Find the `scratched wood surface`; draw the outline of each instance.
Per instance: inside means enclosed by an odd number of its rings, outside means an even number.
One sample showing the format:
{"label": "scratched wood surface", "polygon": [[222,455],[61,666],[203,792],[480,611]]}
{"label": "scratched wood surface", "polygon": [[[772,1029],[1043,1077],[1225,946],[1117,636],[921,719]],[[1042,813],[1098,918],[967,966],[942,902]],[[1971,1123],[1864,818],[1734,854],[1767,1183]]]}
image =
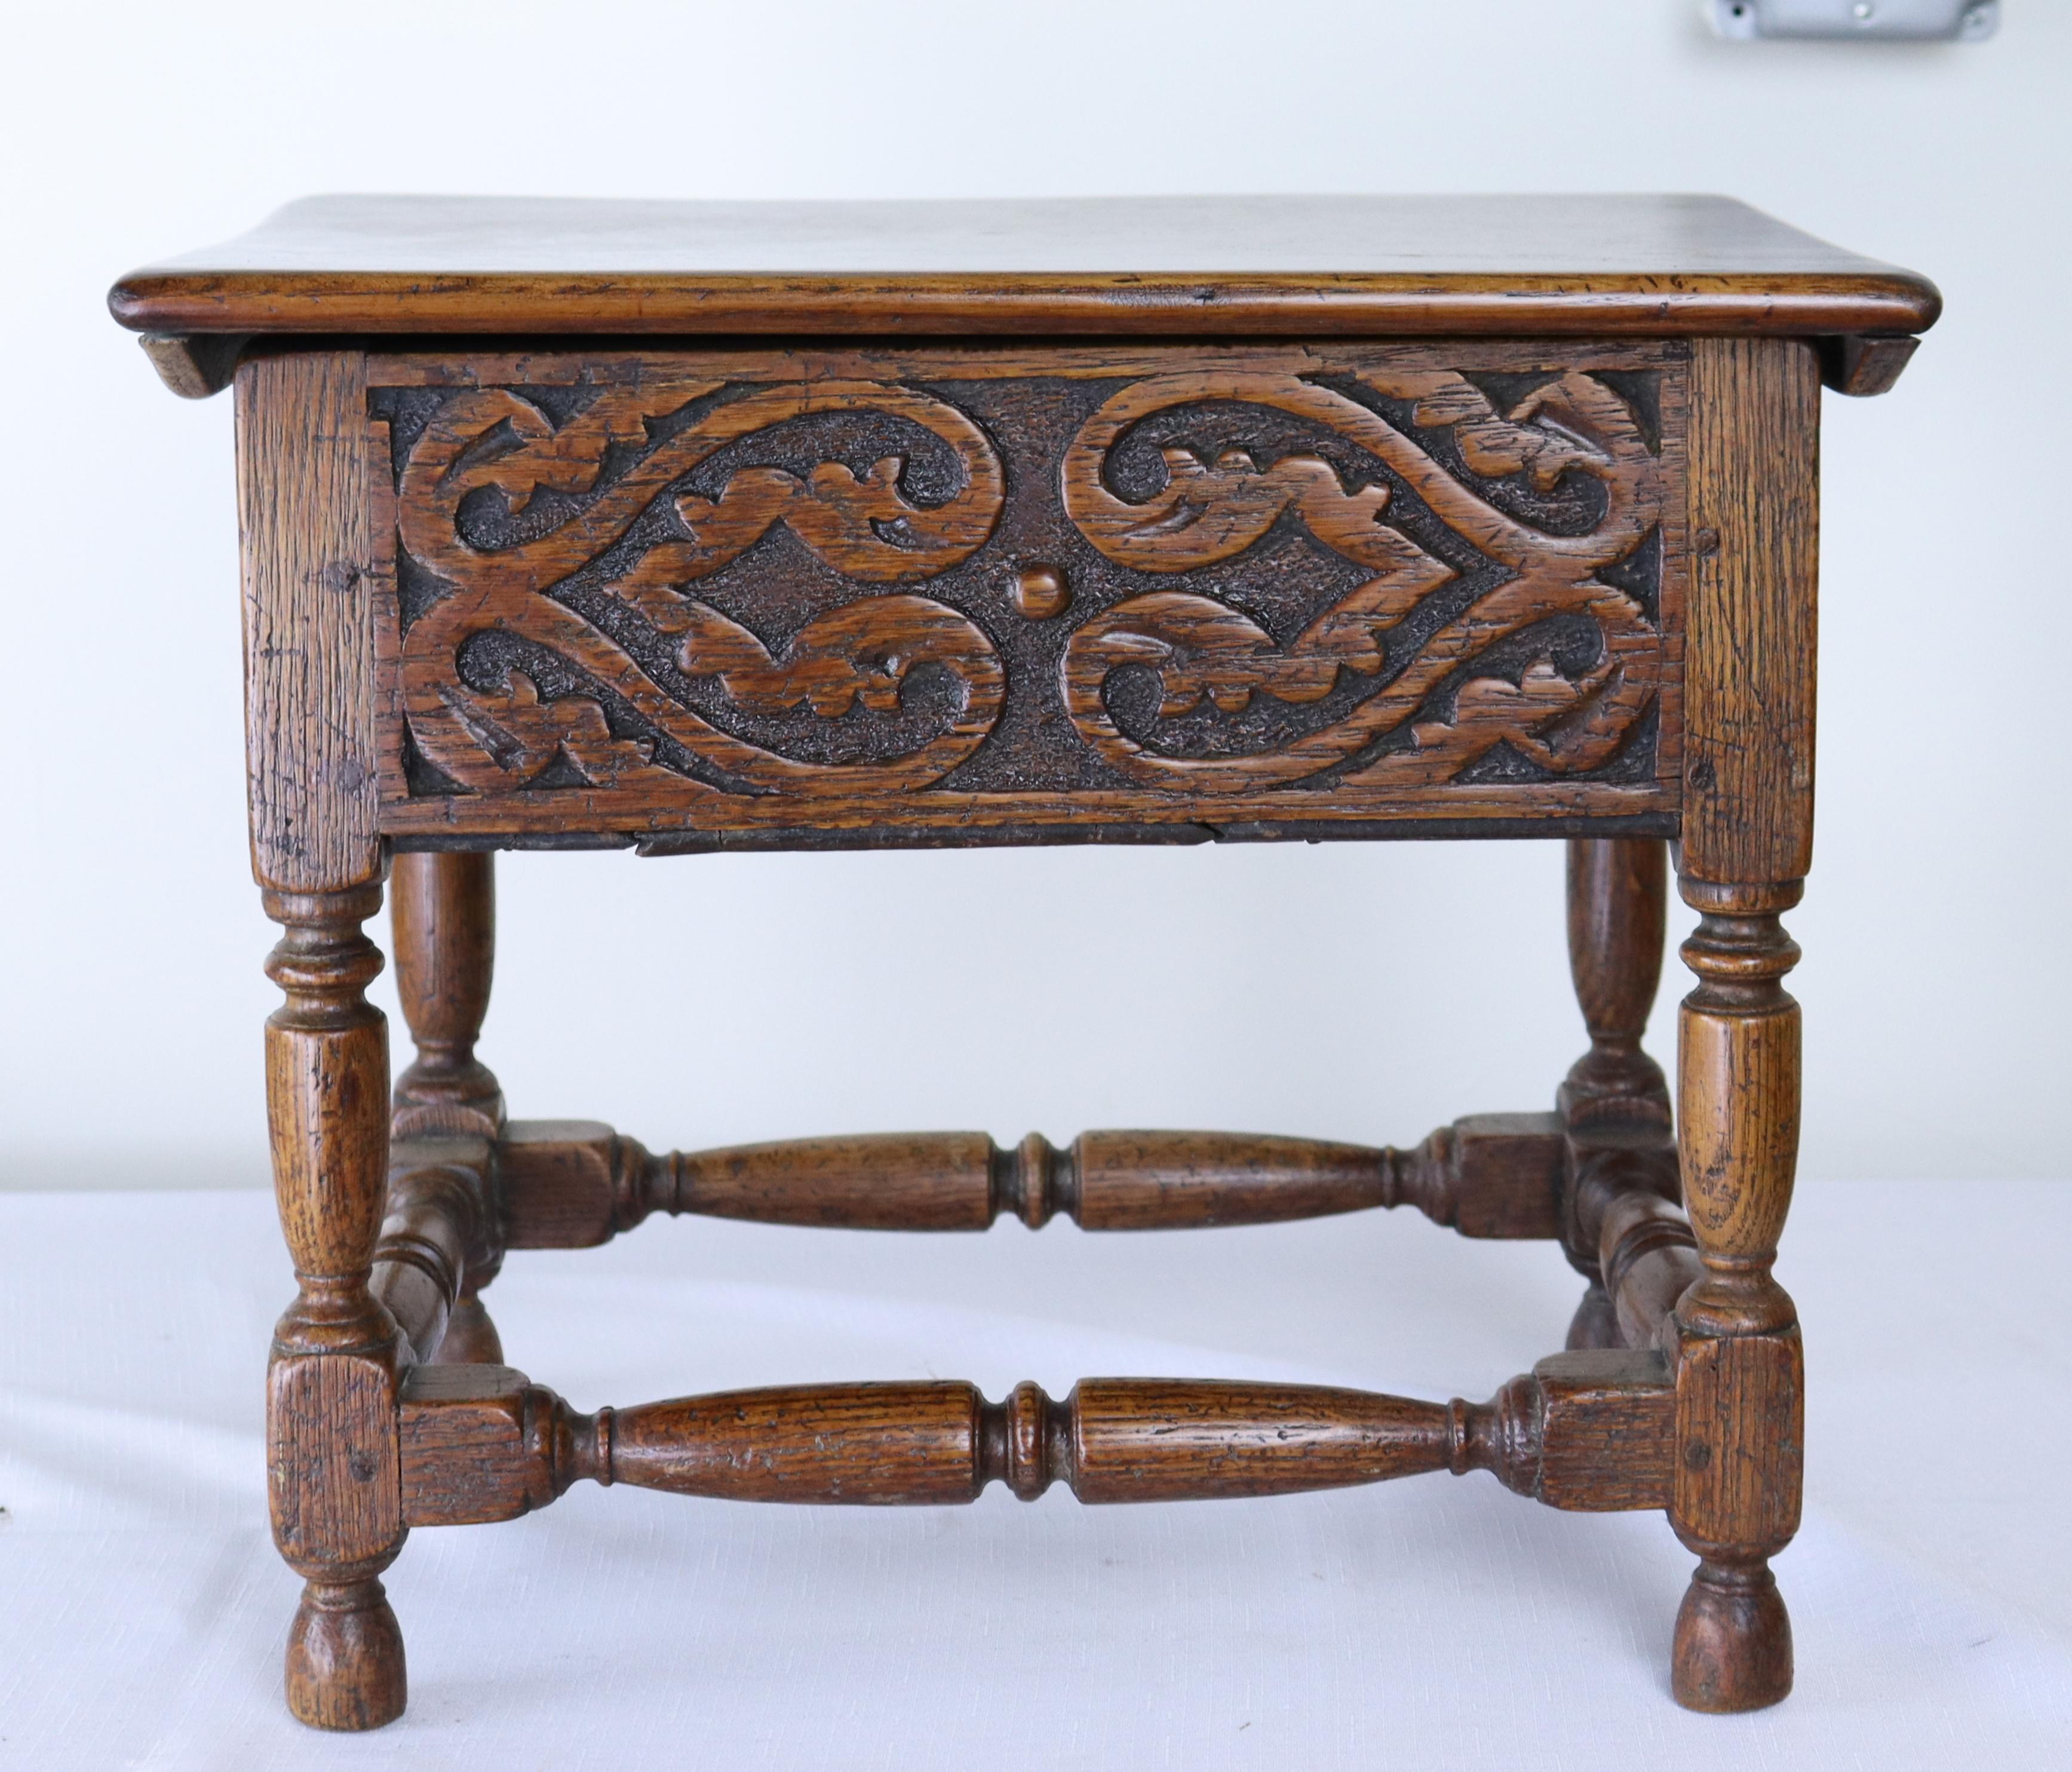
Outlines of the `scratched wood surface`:
{"label": "scratched wood surface", "polygon": [[253,874],[262,886],[286,892],[331,890],[379,881],[382,867],[376,767],[373,608],[368,578],[376,549],[368,529],[374,504],[368,474],[364,356],[340,350],[250,362],[239,380],[236,432],[246,707],[248,800]]}

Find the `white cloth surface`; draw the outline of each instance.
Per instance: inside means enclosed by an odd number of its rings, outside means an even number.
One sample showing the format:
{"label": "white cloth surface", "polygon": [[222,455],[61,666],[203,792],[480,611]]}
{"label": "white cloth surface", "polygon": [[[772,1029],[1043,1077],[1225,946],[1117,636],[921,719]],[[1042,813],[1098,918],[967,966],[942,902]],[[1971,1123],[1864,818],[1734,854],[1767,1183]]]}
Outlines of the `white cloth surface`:
{"label": "white cloth surface", "polygon": [[[1462,1766],[1893,1769],[2072,1766],[2072,1549],[2061,1487],[2072,1453],[2062,1263],[2072,1186],[1848,1183],[1802,1187],[1778,1271],[1800,1301],[1810,1362],[1806,1526],[1776,1565],[1795,1625],[1798,1691],[1771,1712],[1711,1719],[1679,1712],[1667,1693],[1670,1626],[1692,1563],[1659,1515],[1567,1516],[1507,1494],[1485,1474],[1274,1500],[1086,1509],[1061,1489],[1026,1507],[995,1488],[969,1509],[763,1508],[581,1485],[544,1513],[501,1526],[417,1531],[386,1579],[408,1644],[411,1708],[400,1723],[364,1737],[319,1735],[286,1717],[279,1663],[297,1588],[265,1531],[259,1383],[271,1322],[291,1293],[268,1197],[251,1192],[0,1196],[0,1766],[174,1769],[787,1767],[935,1769]],[[913,1238],[684,1222],[652,1223],[602,1251],[514,1255],[488,1297],[511,1361],[584,1408],[752,1383],[931,1375],[968,1377],[995,1397],[1025,1377],[1060,1396],[1082,1375],[1253,1375],[1478,1400],[1558,1343],[1581,1285],[1548,1245],[1470,1244],[1400,1212],[1255,1230],[1092,1237],[1068,1227]]]}

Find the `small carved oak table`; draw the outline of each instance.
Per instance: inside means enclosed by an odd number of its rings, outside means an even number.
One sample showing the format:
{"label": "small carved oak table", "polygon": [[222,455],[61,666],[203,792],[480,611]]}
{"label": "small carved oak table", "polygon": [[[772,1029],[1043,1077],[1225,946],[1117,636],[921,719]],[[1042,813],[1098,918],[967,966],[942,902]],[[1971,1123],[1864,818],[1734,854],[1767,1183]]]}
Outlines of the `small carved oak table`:
{"label": "small carved oak table", "polygon": [[[1794,1305],[1770,1274],[1794,1167],[1800,1020],[1782,985],[1811,837],[1818,393],[1882,391],[1938,310],[1933,286],[1713,198],[1445,198],[796,206],[330,198],[296,204],[240,241],[122,280],[111,302],[183,395],[236,384],[253,860],[280,941],[266,1070],[279,1211],[301,1286],[273,1345],[267,1433],[273,1533],[306,1585],[287,1649],[288,1704],[307,1723],[364,1729],[404,1708],[402,1641],[379,1578],[413,1527],[510,1519],[586,1478],[743,1500],[964,1503],[997,1478],[1026,1499],[1062,1480],[1087,1503],[1257,1494],[1472,1469],[1562,1509],[1660,1509],[1700,1562],[1674,1629],[1675,1696],[1704,1711],[1770,1704],[1791,1682],[1788,1618],[1767,1564],[1799,1519],[1802,1363]],[[490,993],[493,850],[634,845],[647,853],[887,845],[1478,837],[1566,837],[1571,961],[1591,1043],[1548,1112],[1466,1118],[1408,1152],[1256,1135],[1107,1132],[1001,1150],[979,1133],[824,1140],[656,1157],[601,1124],[512,1120],[474,1048]],[[584,1416],[507,1365],[479,1297],[510,1248],[596,1245],[659,1209],[805,1224],[945,1231],[1067,1213],[1092,1230],[1252,1223],[1408,1203],[1467,1235],[1554,1240],[1589,1282],[1566,1346],[1481,1405],[1252,1383],[1091,1379],[1059,1403],[1026,1383],[999,1404],[958,1383],[829,1385],[701,1396]],[[1659,974],[1667,845],[1695,909],[1675,1095],[1639,1044]],[[391,870],[401,994],[419,1054],[392,1092],[384,1020],[362,996],[382,958],[362,931]]]}

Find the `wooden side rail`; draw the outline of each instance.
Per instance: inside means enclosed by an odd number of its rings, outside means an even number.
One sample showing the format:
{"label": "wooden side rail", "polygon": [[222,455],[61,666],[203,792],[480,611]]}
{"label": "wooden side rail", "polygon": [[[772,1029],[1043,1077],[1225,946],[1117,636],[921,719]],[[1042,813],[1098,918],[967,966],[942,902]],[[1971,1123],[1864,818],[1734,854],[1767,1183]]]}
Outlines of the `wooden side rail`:
{"label": "wooden side rail", "polygon": [[1605,1215],[1600,1245],[1608,1289],[1614,1299],[1623,1341],[1627,1346],[1671,1348],[1677,1339],[1673,1313],[1680,1297],[1705,1273],[1692,1227],[1682,1210],[1653,1194],[1635,1191],[1621,1195]]}
{"label": "wooden side rail", "polygon": [[1663,1507],[1670,1494],[1674,1396],[1663,1360],[1651,1353],[1597,1352],[1556,1355],[1482,1404],[1425,1402],[1347,1389],[1234,1381],[1124,1379],[1083,1379],[1061,1404],[1028,1383],[994,1404],[968,1383],[944,1381],[790,1387],[718,1393],[584,1416],[508,1367],[456,1366],[415,1370],[403,1391],[401,1430],[404,1515],[409,1526],[481,1523],[512,1518],[547,1504],[582,1478],[712,1498],[815,1504],[923,1505],[968,1503],[996,1479],[1027,1500],[1060,1481],[1087,1503],[1258,1496],[1358,1485],[1427,1472],[1490,1470],[1509,1489],[1565,1510],[1605,1511]]}
{"label": "wooden side rail", "polygon": [[1676,1338],[1672,1313],[1679,1298],[1704,1272],[1688,1218],[1674,1200],[1679,1186],[1677,1149],[1667,1131],[1626,1143],[1577,1140],[1572,1159],[1576,1176],[1568,1194],[1574,1219],[1571,1240],[1593,1252],[1615,1316],[1620,1339],[1627,1347],[1670,1349]]}
{"label": "wooden side rail", "polygon": [[1407,1204],[1473,1238],[1551,1238],[1560,1235],[1564,1133],[1556,1114],[1472,1116],[1439,1130],[1412,1151],[1262,1135],[1113,1130],[1085,1133],[1063,1150],[1035,1133],[1005,1151],[983,1133],[893,1134],[780,1142],[656,1156],[598,1122],[510,1121],[495,1148],[504,1240],[509,1248],[582,1248],[601,1244],[659,1211],[803,1225],[906,1231],[982,1230],[1005,1214],[1036,1228],[1062,1213],[1091,1231],[1181,1228],[1264,1223]]}
{"label": "wooden side rail", "polygon": [[401,1141],[392,1146],[385,1213],[375,1253],[369,1292],[395,1318],[417,1362],[438,1359],[455,1305],[474,1272],[501,1256],[494,1244],[489,1190],[493,1153],[490,1141],[482,1137],[445,1137]]}

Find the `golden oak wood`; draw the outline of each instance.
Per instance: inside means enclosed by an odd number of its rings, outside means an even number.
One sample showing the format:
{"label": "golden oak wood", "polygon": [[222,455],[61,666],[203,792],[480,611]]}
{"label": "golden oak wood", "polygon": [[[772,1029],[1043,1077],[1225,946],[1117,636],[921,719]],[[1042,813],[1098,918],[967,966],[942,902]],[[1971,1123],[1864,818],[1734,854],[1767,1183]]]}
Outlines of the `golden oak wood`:
{"label": "golden oak wood", "polygon": [[[387,1212],[375,1252],[371,1293],[390,1313],[414,1358],[421,1361],[470,1359],[472,1351],[455,1335],[455,1320],[465,1300],[474,1297],[484,1248],[502,1248],[495,1220],[492,1145],[485,1139],[446,1136],[397,1141],[391,1145]],[[483,1333],[486,1316],[460,1333]]]}
{"label": "golden oak wood", "polygon": [[399,994],[419,1055],[397,1080],[391,1123],[393,1140],[469,1143],[470,1196],[458,1229],[462,1264],[450,1286],[441,1273],[442,1331],[426,1343],[411,1338],[428,1359],[495,1363],[504,1358],[499,1334],[479,1295],[500,1268],[504,1244],[494,1202],[491,1147],[504,1125],[504,1098],[495,1075],[474,1056],[491,989],[495,942],[494,857],[487,853],[403,854],[394,858],[390,893]]}
{"label": "golden oak wood", "polygon": [[1026,1383],[994,1404],[968,1384],[944,1381],[789,1387],[708,1395],[582,1416],[508,1367],[421,1368],[405,1387],[401,1438],[407,1516],[412,1525],[467,1523],[514,1517],[545,1505],[580,1478],[727,1499],[812,1504],[937,1505],[970,1502],[993,1480],[1030,1501],[1060,1481],[1087,1503],[1237,1498],[1352,1486],[1437,1470],[1490,1470],[1513,1490],[1564,1509],[1599,1511],[1661,1507],[1669,1488],[1674,1393],[1659,1355],[1557,1355],[1483,1404],[1427,1403],[1338,1388],[1202,1379],[1084,1379],[1060,1403]]}
{"label": "golden oak wood", "polygon": [[267,910],[285,930],[266,968],[286,997],[265,1027],[267,1099],[278,1202],[300,1291],[277,1326],[268,1373],[267,1433],[269,1498],[276,1545],[306,1584],[288,1640],[286,1677],[289,1708],[306,1723],[338,1730],[374,1728],[401,1713],[406,1692],[401,1632],[379,1578],[404,1540],[395,1421],[404,1356],[393,1321],[368,1290],[385,1195],[387,1047],[384,1019],[363,997],[382,959],[359,925],[380,907],[379,885],[327,893],[268,893]]}
{"label": "golden oak wood", "polygon": [[1274,335],[1620,335],[1914,334],[1934,323],[1941,299],[1925,278],[1836,249],[1729,199],[1700,196],[1449,196],[1115,199],[980,203],[716,204],[428,197],[328,197],[303,199],[243,238],[126,276],[110,294],[111,309],[124,325],[158,333],[951,334]]}
{"label": "golden oak wood", "polygon": [[1566,1137],[1563,1239],[1570,1260],[1590,1281],[1568,1330],[1570,1350],[1651,1346],[1664,1304],[1650,1287],[1674,1276],[1654,1259],[1660,1237],[1630,1246],[1605,1231],[1607,1215],[1629,1194],[1675,1198],[1678,1190],[1668,1085],[1661,1068],[1641,1046],[1658,986],[1666,925],[1666,845],[1646,839],[1571,839],[1567,854],[1568,935],[1572,980],[1593,1043],[1572,1068],[1556,1096]]}
{"label": "golden oak wood", "polygon": [[1671,1675],[1679,1701],[1697,1710],[1741,1710],[1776,1701],[1789,1690],[1794,1673],[1790,1622],[1766,1560],[1788,1543],[1799,1525],[1803,1466],[1803,1359],[1794,1305],[1770,1272],[1794,1182],[1799,1129],[1800,1011],[1780,982],[1799,956],[1778,919],[1800,898],[1799,882],[1727,886],[1686,877],[1680,889],[1701,920],[1681,952],[1700,981],[1684,1002],[1679,1026],[1679,1093],[1683,1185],[1705,1275],[1676,1305],[1678,1466],[1670,1521],[1701,1561],[1679,1615]]}
{"label": "golden oak wood", "polygon": [[487,853],[398,855],[393,865],[389,895],[399,995],[419,1055],[397,1080],[392,1132],[398,1138],[445,1134],[495,1138],[503,1123],[503,1103],[496,1079],[474,1055],[491,995],[495,945],[494,857]]}
{"label": "golden oak wood", "polygon": [[1035,1229],[1061,1213],[1091,1231],[1173,1229],[1267,1223],[1407,1204],[1472,1238],[1535,1238],[1559,1235],[1565,1145],[1555,1115],[1486,1115],[1465,1117],[1409,1151],[1257,1134],[1137,1131],[1087,1132],[1062,1151],[1034,1133],[1005,1150],[983,1133],[904,1133],[797,1141],[657,1156],[596,1121],[512,1121],[504,1129],[495,1160],[504,1235],[509,1248],[590,1248],[632,1228],[655,1211],[804,1226],[900,1231],[979,1231],[1005,1214]]}
{"label": "golden oak wood", "polygon": [[1888,335],[1851,335],[1822,341],[1820,356],[1823,381],[1826,386],[1852,397],[1869,397],[1890,391],[1921,342],[1914,336]]}
{"label": "golden oak wood", "polygon": [[232,384],[238,361],[249,338],[241,334],[160,334],[146,332],[138,340],[166,386],[183,398],[208,398]]}
{"label": "golden oak wood", "polygon": [[262,886],[282,892],[335,890],[379,882],[382,874],[375,734],[373,608],[364,589],[373,562],[364,356],[356,352],[323,352],[247,364],[240,372],[236,434],[245,629],[249,798],[253,873]]}
{"label": "golden oak wood", "polygon": [[388,1064],[385,1022],[361,994],[382,961],[359,927],[380,905],[382,869],[374,763],[372,614],[361,586],[370,561],[363,357],[334,351],[248,364],[240,373],[237,416],[253,863],[269,913],[286,931],[267,967],[286,998],[266,1028],[267,1094],[278,1202],[301,1291],[277,1330],[267,1381],[269,1495],[276,1544],[306,1583],[288,1642],[285,1683],[290,1711],[309,1724],[342,1729],[376,1727],[401,1713],[406,1684],[401,1633],[378,1577],[403,1543],[394,1418],[405,1355],[392,1321],[368,1289],[385,1194]]}
{"label": "golden oak wood", "polygon": [[[1188,199],[990,205],[677,205],[341,198],[296,206],[245,241],[125,279],[110,298],[175,391],[199,397],[236,378],[253,867],[282,934],[265,1054],[278,1196],[298,1285],[269,1363],[269,1494],[278,1543],[306,1585],[288,1642],[290,1708],[320,1727],[374,1728],[403,1708],[403,1644],[380,1581],[410,1528],[516,1519],[584,1478],[738,1499],[930,1504],[1065,1483],[1091,1503],[1265,1494],[1470,1469],[1560,1509],[1659,1509],[1699,1561],[1673,1631],[1672,1690],[1700,1711],[1774,1704],[1791,1684],[1790,1624],[1768,1565],[1799,1519],[1804,1379],[1796,1309],[1771,1275],[1796,1161],[1799,1022],[1780,915],[1798,901],[1811,850],[1819,391],[1888,389],[1939,305],[1925,280],[1836,251],[1724,199]],[[513,1120],[476,1052],[494,971],[493,847],[638,845],[648,853],[850,845],[1462,836],[1567,837],[1569,960],[1590,1043],[1547,1113],[1470,1116],[1407,1150],[1260,1134],[1120,1131],[1001,1148],[982,1132],[821,1138],[656,1156],[595,1121]],[[508,1366],[479,1296],[510,1248],[590,1247],[660,1211],[861,1229],[981,1229],[1003,1216],[1111,1231],[1253,1223],[1403,1204],[1471,1236],[1550,1239],[1588,1281],[1568,1344],[1480,1405],[1254,1381],[1090,1379],[1061,1402],[1025,1383],[998,1404],[956,1382],[788,1387],[580,1412]],[[1659,977],[1669,841],[1696,929],[1674,1092],[1642,1044]],[[385,1028],[364,994],[381,957],[362,932],[390,865],[399,991],[418,1054],[389,1093]]]}
{"label": "golden oak wood", "polygon": [[1811,347],[1792,341],[1705,339],[1694,347],[1691,496],[1695,566],[1690,595],[1685,693],[1684,794],[1680,872],[1700,880],[1722,882],[1803,880],[1810,865],[1813,796],[1817,556],[1819,379]]}
{"label": "golden oak wood", "polygon": [[1559,1095],[1564,1121],[1573,1129],[1631,1126],[1666,1128],[1671,1120],[1668,1089],[1662,1069],[1641,1046],[1658,989],[1665,935],[1667,845],[1648,839],[1571,839],[1567,846],[1568,933],[1572,978],[1592,1042],[1590,1051],[1572,1067]]}

